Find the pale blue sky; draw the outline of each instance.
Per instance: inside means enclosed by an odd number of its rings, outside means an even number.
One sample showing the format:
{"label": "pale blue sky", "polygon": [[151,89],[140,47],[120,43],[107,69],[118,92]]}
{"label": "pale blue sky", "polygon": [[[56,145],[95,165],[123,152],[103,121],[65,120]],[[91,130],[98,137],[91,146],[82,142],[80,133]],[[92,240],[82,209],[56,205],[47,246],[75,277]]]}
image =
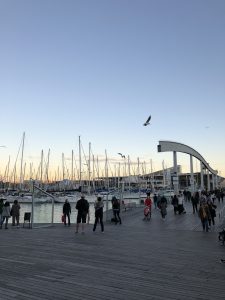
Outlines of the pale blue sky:
{"label": "pale blue sky", "polygon": [[[129,155],[133,161],[138,157],[145,161],[153,160],[154,168],[160,167],[164,158],[167,166],[172,166],[172,154],[157,153],[157,142],[164,139],[180,142],[195,148],[211,165],[225,176],[225,42],[225,0],[189,0],[135,0],[101,0],[64,1],[50,0],[0,0],[0,93],[1,123],[0,144],[8,147],[0,149],[0,163],[4,171],[9,155],[14,162],[19,147],[23,132],[26,132],[24,159],[30,162],[32,156],[35,163],[40,161],[40,155],[42,148],[46,155],[50,147],[52,164],[61,164],[61,152],[69,158],[72,148],[78,154],[78,135],[88,155],[88,142],[91,142],[94,154],[103,155],[106,149],[109,157],[118,158],[117,151]],[[151,113],[153,123],[148,127],[142,127],[143,123]]]}

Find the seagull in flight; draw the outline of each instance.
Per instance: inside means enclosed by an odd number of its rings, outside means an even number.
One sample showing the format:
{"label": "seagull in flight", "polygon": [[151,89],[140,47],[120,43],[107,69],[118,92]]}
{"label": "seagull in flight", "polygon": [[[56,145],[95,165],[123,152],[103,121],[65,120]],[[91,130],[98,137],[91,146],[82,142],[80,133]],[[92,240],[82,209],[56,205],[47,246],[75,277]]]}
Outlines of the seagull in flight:
{"label": "seagull in flight", "polygon": [[144,126],[146,126],[150,124],[151,116],[151,114],[143,125]]}
{"label": "seagull in flight", "polygon": [[123,158],[126,158],[124,157],[126,156],[121,153],[117,153]]}

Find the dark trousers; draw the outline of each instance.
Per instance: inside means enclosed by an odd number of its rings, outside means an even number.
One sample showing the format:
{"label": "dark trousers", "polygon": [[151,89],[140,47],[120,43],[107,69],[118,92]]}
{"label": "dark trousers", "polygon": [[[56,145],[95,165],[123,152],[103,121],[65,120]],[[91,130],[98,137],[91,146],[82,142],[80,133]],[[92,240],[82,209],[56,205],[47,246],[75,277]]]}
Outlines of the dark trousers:
{"label": "dark trousers", "polygon": [[205,218],[201,220],[202,224],[203,230],[204,231],[208,232],[208,228],[209,230],[208,225],[208,220],[209,219]]}
{"label": "dark trousers", "polygon": [[16,223],[18,227],[19,225],[19,215],[13,215],[12,218],[12,226],[15,226],[15,222]]}
{"label": "dark trousers", "polygon": [[68,212],[66,213],[64,213],[64,225],[66,225],[66,216],[68,219],[68,226],[70,226],[70,213]]}
{"label": "dark trousers", "polygon": [[115,224],[117,224],[118,220],[121,225],[120,211],[118,209],[114,209],[113,212],[115,220]]}
{"label": "dark trousers", "polygon": [[211,226],[211,222],[214,226],[215,224],[215,222],[214,217],[210,217],[212,218],[208,220],[209,226]]}
{"label": "dark trousers", "polygon": [[193,214],[196,212],[198,212],[197,203],[192,203],[193,210]]}
{"label": "dark trousers", "polygon": [[2,226],[5,220],[5,229],[9,228],[8,227],[8,221],[9,217],[5,216],[3,216],[2,219],[2,224],[1,224]]}
{"label": "dark trousers", "polygon": [[101,211],[100,213],[96,212],[95,215],[95,221],[93,229],[93,231],[95,231],[98,223],[99,222],[101,226],[101,230],[103,233],[104,229],[103,218],[103,214]]}

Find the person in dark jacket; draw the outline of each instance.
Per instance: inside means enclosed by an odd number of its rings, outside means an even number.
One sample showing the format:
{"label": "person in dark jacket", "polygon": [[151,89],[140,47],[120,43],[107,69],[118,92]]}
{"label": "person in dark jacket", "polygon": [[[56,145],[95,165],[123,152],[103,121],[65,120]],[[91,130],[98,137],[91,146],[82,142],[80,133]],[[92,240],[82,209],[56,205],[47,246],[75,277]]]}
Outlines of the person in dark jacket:
{"label": "person in dark jacket", "polygon": [[86,200],[84,195],[82,195],[80,200],[77,201],[76,208],[78,211],[77,216],[77,220],[76,229],[75,233],[78,233],[79,227],[79,225],[82,221],[82,234],[84,234],[84,229],[87,217],[88,216],[89,218],[89,204],[87,200]]}
{"label": "person in dark jacket", "polygon": [[154,206],[156,210],[157,208],[158,197],[157,194],[154,194],[153,200],[154,202]]}
{"label": "person in dark jacket", "polygon": [[103,217],[103,210],[104,204],[102,199],[101,196],[98,196],[96,202],[94,203],[95,213],[95,221],[93,229],[93,231],[95,231],[98,223],[99,221],[101,225],[101,230],[103,234],[104,230]]}
{"label": "person in dark jacket", "polygon": [[116,225],[119,221],[120,224],[122,224],[120,214],[120,203],[118,199],[114,196],[112,199],[112,206],[114,217],[115,223]]}
{"label": "person in dark jacket", "polygon": [[191,199],[193,210],[193,214],[195,214],[195,212],[198,212],[199,196],[199,194],[197,191],[192,197],[191,195]]}
{"label": "person in dark jacket", "polygon": [[69,199],[66,199],[64,204],[63,207],[64,223],[65,227],[66,225],[66,218],[68,218],[68,226],[70,226],[70,218],[71,210],[71,206],[68,200]]}
{"label": "person in dark jacket", "polygon": [[14,200],[14,202],[11,209],[12,221],[12,226],[18,225],[16,226],[19,227],[20,211],[20,203],[19,205],[18,200]]}
{"label": "person in dark jacket", "polygon": [[171,204],[173,205],[174,209],[174,213],[175,215],[178,211],[178,199],[177,195],[174,195],[172,199]]}
{"label": "person in dark jacket", "polygon": [[165,220],[165,216],[167,215],[167,200],[165,196],[163,195],[160,200],[158,205],[160,209],[161,215],[163,220]]}
{"label": "person in dark jacket", "polygon": [[208,200],[207,203],[209,210],[210,214],[210,218],[208,219],[209,227],[210,228],[211,226],[211,222],[213,226],[214,225],[215,225],[216,210],[217,206],[214,204],[213,203],[211,200]]}

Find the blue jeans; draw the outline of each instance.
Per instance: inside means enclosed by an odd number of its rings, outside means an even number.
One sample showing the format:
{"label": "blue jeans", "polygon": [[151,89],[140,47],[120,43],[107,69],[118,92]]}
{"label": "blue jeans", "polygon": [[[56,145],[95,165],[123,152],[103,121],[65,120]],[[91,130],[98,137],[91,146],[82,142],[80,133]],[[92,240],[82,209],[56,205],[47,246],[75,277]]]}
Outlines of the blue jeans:
{"label": "blue jeans", "polygon": [[204,231],[208,232],[209,227],[208,226],[208,219],[206,218],[201,220],[202,224],[203,230]]}

